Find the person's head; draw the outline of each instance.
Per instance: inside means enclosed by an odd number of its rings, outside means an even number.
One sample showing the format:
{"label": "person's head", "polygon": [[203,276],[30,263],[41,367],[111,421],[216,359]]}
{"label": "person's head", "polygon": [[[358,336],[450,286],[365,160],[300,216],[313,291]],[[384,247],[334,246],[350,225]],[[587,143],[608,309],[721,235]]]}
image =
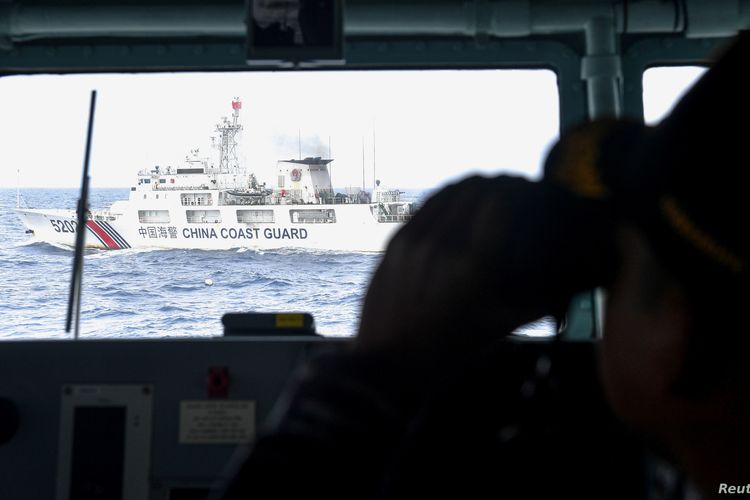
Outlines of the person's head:
{"label": "person's head", "polygon": [[746,190],[750,182],[746,148],[746,120],[750,118],[749,73],[745,67],[750,54],[750,37],[744,34],[656,128],[620,121],[601,122],[578,128],[563,138],[548,172],[577,194],[592,197],[591,178],[601,181],[599,196],[615,205],[618,216],[616,246],[619,255],[616,275],[608,288],[601,362],[605,391],[616,413],[628,424],[661,444],[704,484],[717,479],[732,480],[731,474],[748,470],[749,430],[744,422],[750,421],[750,367],[745,358],[750,354],[750,333],[744,316],[750,297],[750,251],[745,234]]}
{"label": "person's head", "polygon": [[660,125],[630,133],[630,154],[603,175],[613,189],[621,221],[617,239],[619,262],[617,276],[609,290],[602,365],[614,407],[636,425],[674,425],[718,417],[715,411],[709,416],[700,412],[731,392],[736,403],[747,400],[744,393],[750,382],[744,360],[749,344],[743,309],[748,306],[750,247],[745,236],[746,188],[750,180],[746,164],[745,131],[735,121],[750,118],[750,99],[747,94],[748,74],[744,65],[750,54],[750,38],[744,35],[688,93]]}

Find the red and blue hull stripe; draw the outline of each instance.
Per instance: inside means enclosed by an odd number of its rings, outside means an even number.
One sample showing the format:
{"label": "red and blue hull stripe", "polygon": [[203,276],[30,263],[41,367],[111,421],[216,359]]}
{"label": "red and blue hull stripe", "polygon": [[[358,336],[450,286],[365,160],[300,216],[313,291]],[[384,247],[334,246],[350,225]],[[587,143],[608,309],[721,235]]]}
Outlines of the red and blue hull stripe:
{"label": "red and blue hull stripe", "polygon": [[107,222],[103,221],[87,220],[86,225],[89,230],[100,242],[106,249],[117,249],[132,248],[123,237]]}

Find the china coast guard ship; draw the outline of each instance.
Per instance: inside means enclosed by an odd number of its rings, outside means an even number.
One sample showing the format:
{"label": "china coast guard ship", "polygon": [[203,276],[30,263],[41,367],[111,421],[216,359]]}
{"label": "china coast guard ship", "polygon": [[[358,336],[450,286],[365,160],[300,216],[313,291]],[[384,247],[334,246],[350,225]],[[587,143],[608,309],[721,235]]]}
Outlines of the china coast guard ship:
{"label": "china coast guard ship", "polygon": [[[351,251],[382,251],[395,231],[412,217],[414,204],[401,200],[399,191],[381,189],[378,183],[372,194],[362,191],[354,195],[335,192],[332,186],[329,165],[333,160],[314,157],[278,161],[277,185],[271,189],[258,182],[256,176],[240,167],[237,157],[237,135],[242,129],[239,119],[241,100],[234,99],[231,119],[223,117],[215,130],[217,134],[212,141],[219,154],[218,166],[199,156],[199,150],[192,150],[182,167],[155,168],[138,172],[137,185],[131,188],[129,199],[115,202],[108,210],[91,210],[86,221],[86,247],[105,249],[121,249],[143,247],[215,249],[246,247],[260,249],[297,248]],[[78,224],[75,210],[17,208],[17,212],[30,233],[40,240],[73,246]]]}

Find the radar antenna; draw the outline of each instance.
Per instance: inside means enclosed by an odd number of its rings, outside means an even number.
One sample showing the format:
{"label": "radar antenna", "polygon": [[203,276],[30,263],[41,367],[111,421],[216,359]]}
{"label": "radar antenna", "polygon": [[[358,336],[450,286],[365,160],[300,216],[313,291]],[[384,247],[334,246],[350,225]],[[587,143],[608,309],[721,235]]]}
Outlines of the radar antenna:
{"label": "radar antenna", "polygon": [[218,137],[213,141],[213,146],[217,148],[219,152],[219,173],[238,173],[240,169],[236,148],[237,148],[237,135],[243,128],[239,121],[239,114],[242,107],[241,100],[236,96],[232,101],[232,110],[231,121],[226,117],[222,117],[221,122],[215,126]]}

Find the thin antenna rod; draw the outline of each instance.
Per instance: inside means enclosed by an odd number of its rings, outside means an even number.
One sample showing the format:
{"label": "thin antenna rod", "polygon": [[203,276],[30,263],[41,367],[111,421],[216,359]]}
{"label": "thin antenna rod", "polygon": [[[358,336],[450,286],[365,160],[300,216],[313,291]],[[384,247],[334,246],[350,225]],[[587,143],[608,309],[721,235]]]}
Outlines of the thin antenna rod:
{"label": "thin antenna rod", "polygon": [[65,331],[70,332],[72,320],[75,315],[75,323],[74,338],[79,339],[80,315],[80,307],[83,261],[83,254],[88,206],[89,173],[90,153],[97,91],[92,89],[91,95],[89,119],[80,197],[78,202],[77,213],[76,241],[66,321]]}
{"label": "thin antenna rod", "polygon": [[365,191],[365,143],[364,136],[362,136],[362,191]]}
{"label": "thin antenna rod", "polygon": [[20,169],[17,169],[17,204],[16,208],[20,208]]}
{"label": "thin antenna rod", "polygon": [[[332,163],[333,162],[329,163],[329,177],[331,184],[331,190],[334,192],[332,193],[335,197],[335,190],[332,179]],[[328,159],[332,159],[331,146],[331,137],[329,134],[328,149]]]}
{"label": "thin antenna rod", "polygon": [[375,136],[375,131],[374,120],[373,123],[373,192],[374,192],[377,186],[376,185],[376,157]]}

